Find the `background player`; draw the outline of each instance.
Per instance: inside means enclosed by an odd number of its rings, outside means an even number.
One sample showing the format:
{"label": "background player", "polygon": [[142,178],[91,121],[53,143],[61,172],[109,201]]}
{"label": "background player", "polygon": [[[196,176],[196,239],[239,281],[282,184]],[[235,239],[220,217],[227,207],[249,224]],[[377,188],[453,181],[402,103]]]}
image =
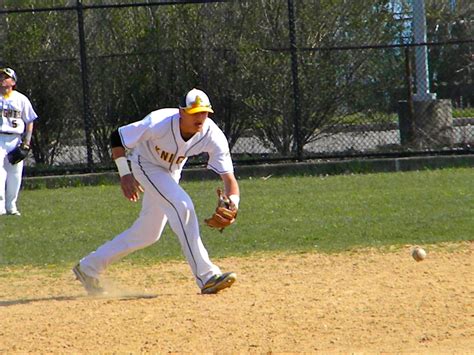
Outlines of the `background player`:
{"label": "background player", "polygon": [[9,67],[0,69],[1,93],[0,102],[1,117],[0,118],[0,160],[1,164],[0,171],[0,215],[7,214],[21,216],[16,204],[18,197],[21,184],[24,162],[20,161],[15,164],[11,164],[8,159],[7,154],[16,148],[21,143],[23,150],[27,152],[29,150],[33,129],[33,121],[38,117],[32,107],[30,100],[23,94],[15,90],[16,86],[17,78],[15,71]]}
{"label": "background player", "polygon": [[[144,191],[142,209],[138,218],[132,226],[81,260],[73,269],[76,276],[90,294],[100,294],[104,292],[99,279],[100,275],[110,263],[116,261],[134,251],[148,246],[158,241],[167,222],[179,239],[182,250],[193,273],[198,286],[204,294],[217,292],[232,285],[236,279],[235,273],[229,272],[222,274],[220,269],[212,263],[201,240],[198,221],[192,200],[179,184],[182,169],[188,157],[205,152],[209,154],[208,168],[219,174],[224,184],[224,191],[232,203],[232,208],[237,212],[239,201],[239,187],[235,177],[227,139],[224,134],[207,115],[213,112],[208,96],[202,90],[194,89],[181,98],[179,108],[165,108],[152,112],[141,120],[121,127],[111,134],[112,156],[118,168],[123,194],[131,201],[138,201],[140,192]],[[130,157],[133,175],[125,157],[126,149],[134,150]]]}

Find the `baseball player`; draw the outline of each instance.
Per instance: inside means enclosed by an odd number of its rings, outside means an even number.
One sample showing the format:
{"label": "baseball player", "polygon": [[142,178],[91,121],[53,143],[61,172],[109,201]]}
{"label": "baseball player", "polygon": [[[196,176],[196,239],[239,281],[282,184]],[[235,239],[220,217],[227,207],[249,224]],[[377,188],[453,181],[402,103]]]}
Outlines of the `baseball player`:
{"label": "baseball player", "polygon": [[6,214],[20,216],[16,203],[18,198],[21,184],[24,159],[29,151],[33,128],[33,121],[38,117],[34,110],[30,101],[25,95],[15,90],[17,81],[17,76],[14,70],[10,68],[0,68],[1,93],[0,102],[1,117],[0,118],[0,160],[1,164],[0,171],[0,215]]}
{"label": "baseball player", "polygon": [[[132,226],[82,259],[73,269],[77,279],[81,282],[89,294],[94,295],[106,293],[100,283],[100,276],[109,264],[122,258],[136,250],[144,248],[158,241],[167,222],[179,239],[182,250],[195,278],[197,284],[203,294],[216,293],[232,285],[236,279],[236,274],[232,272],[222,273],[218,266],[212,263],[201,239],[198,221],[192,200],[179,184],[182,169],[189,157],[205,152],[209,155],[207,167],[220,175],[224,185],[224,194],[228,204],[224,207],[218,207],[215,214],[206,222],[209,226],[221,229],[233,223],[237,214],[239,202],[239,187],[235,177],[227,139],[224,134],[207,115],[213,112],[208,96],[201,90],[193,89],[181,98],[179,108],[166,108],[153,111],[141,120],[118,128],[111,135],[112,156],[117,166],[120,177],[122,192],[127,199],[134,202],[138,201],[140,192],[144,192],[141,212]],[[126,151],[131,162],[131,172],[126,157]]]}

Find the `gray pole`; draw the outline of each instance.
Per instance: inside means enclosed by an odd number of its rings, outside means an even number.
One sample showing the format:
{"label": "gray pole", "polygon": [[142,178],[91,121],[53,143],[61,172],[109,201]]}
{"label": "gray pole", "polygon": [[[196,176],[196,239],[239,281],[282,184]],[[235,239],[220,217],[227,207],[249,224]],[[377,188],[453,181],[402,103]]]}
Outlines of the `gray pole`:
{"label": "gray pole", "polygon": [[405,51],[405,68],[406,72],[407,94],[407,98],[408,120],[408,129],[407,127],[408,134],[407,144],[413,144],[415,139],[416,131],[415,118],[415,114],[413,100],[413,84],[412,65],[410,55],[410,48],[406,46]]}
{"label": "gray pole", "polygon": [[[6,21],[8,14],[4,14],[0,16],[0,65],[2,68],[5,64],[4,59],[5,61],[4,54],[4,49],[7,38],[7,21]],[[0,8],[2,9],[5,7],[4,0],[0,0]]]}
{"label": "gray pole", "polygon": [[288,0],[289,31],[290,43],[291,64],[293,84],[294,122],[294,136],[296,152],[298,160],[303,160],[303,151],[300,128],[301,114],[300,110],[299,89],[298,66],[297,46],[296,39],[295,17],[294,10],[293,0]]}
{"label": "gray pole", "polygon": [[[428,101],[436,99],[436,94],[430,93],[428,62],[427,45],[415,47],[416,86],[416,93],[413,98],[416,101]],[[413,0],[413,27],[415,44],[426,43],[427,39],[426,32],[426,21],[424,0]]]}
{"label": "gray pole", "polygon": [[89,171],[92,171],[93,159],[92,150],[90,109],[89,104],[89,96],[88,75],[87,62],[86,49],[84,29],[84,23],[82,3],[81,0],[77,0],[78,27],[79,33],[80,49],[81,69],[83,92],[83,107],[85,136],[86,140],[87,158],[87,166]]}

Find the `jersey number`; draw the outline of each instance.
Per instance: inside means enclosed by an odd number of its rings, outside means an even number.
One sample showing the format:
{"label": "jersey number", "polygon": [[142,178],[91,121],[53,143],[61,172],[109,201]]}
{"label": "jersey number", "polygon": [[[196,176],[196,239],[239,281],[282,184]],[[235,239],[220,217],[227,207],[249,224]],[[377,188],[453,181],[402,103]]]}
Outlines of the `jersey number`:
{"label": "jersey number", "polygon": [[[8,120],[8,121],[12,128],[17,128],[18,126],[17,120]],[[0,116],[0,126],[4,125],[3,124],[3,118],[4,117]]]}

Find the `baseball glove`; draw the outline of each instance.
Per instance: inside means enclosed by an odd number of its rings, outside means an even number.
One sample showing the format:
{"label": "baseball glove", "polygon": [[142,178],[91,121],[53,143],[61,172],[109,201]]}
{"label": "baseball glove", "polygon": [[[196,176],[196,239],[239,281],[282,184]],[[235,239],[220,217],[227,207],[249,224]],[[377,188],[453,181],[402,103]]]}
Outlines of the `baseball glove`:
{"label": "baseball glove", "polygon": [[26,158],[30,149],[31,148],[27,145],[23,143],[22,143],[19,145],[7,154],[9,162],[13,165],[18,163]]}
{"label": "baseball glove", "polygon": [[220,188],[217,189],[218,201],[217,207],[213,215],[209,218],[204,221],[209,227],[218,229],[222,232],[225,228],[234,223],[237,215],[237,209],[233,202],[224,194]]}

